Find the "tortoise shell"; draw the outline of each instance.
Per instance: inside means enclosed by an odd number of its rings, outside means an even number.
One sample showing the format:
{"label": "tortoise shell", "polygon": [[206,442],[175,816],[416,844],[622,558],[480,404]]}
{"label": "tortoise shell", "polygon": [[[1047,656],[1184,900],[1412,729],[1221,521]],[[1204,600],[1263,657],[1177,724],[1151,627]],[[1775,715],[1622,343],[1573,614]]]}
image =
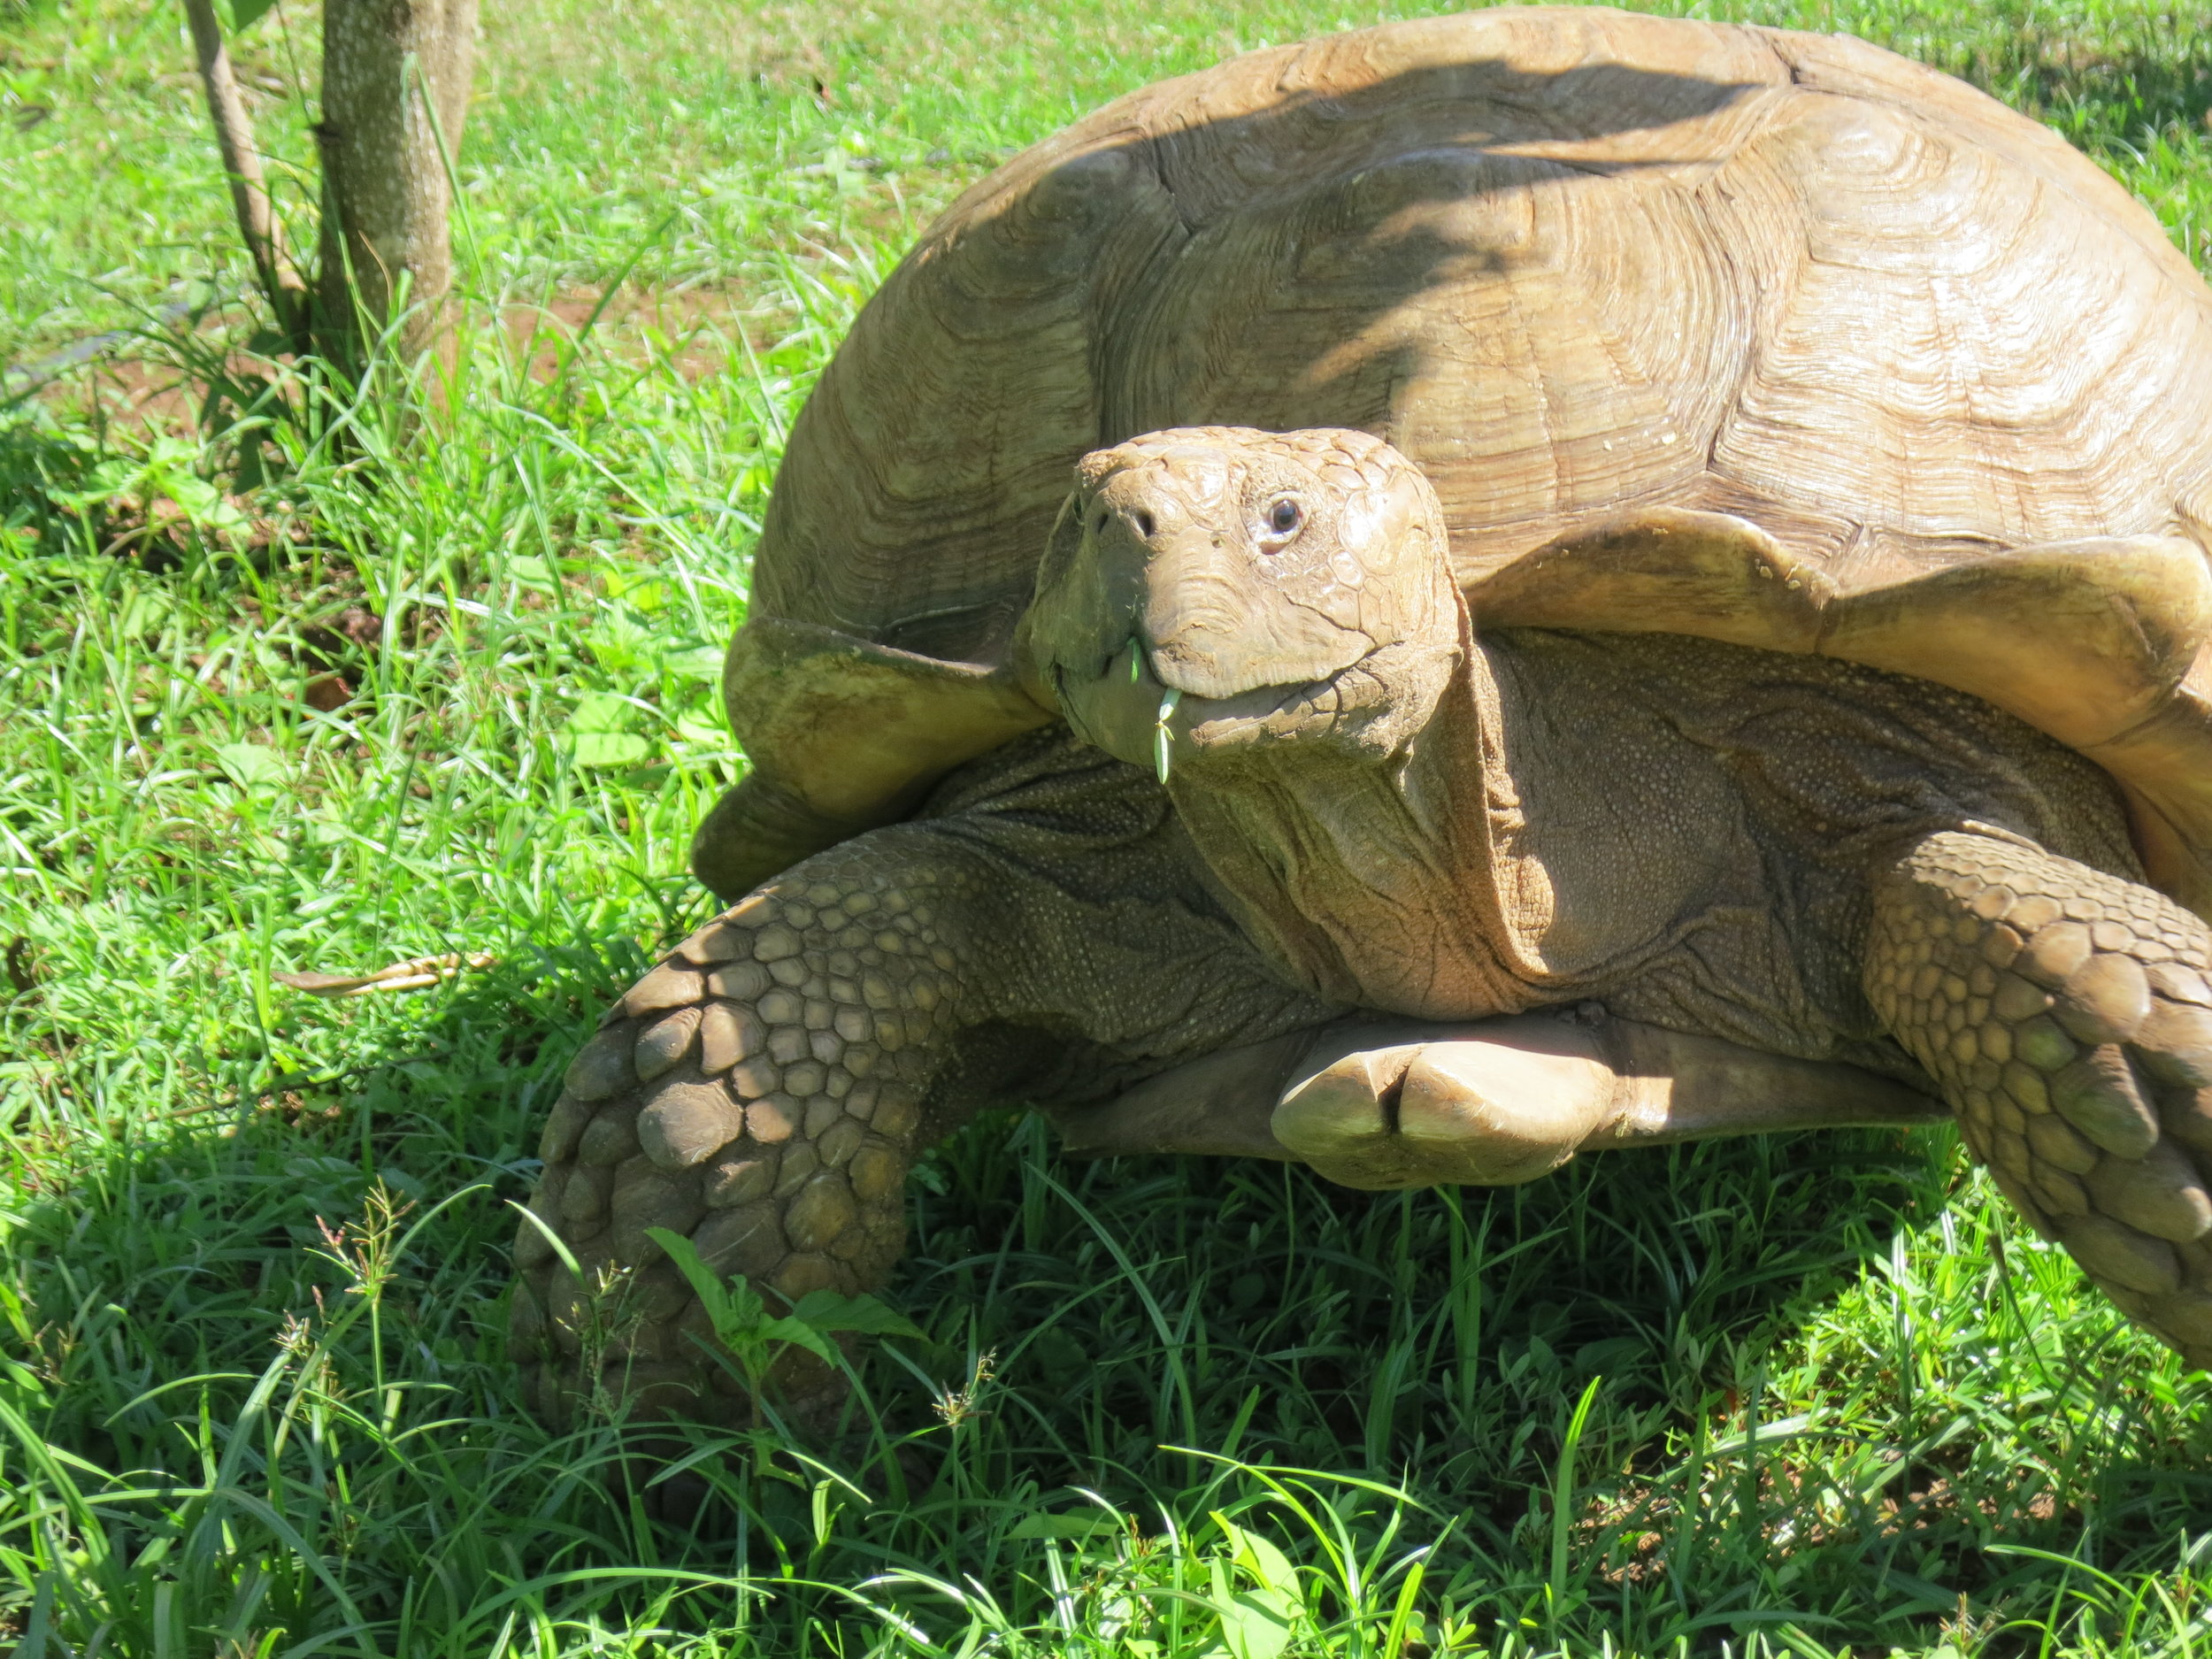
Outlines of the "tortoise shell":
{"label": "tortoise shell", "polygon": [[1781,649],[1830,651],[1984,695],[2101,761],[2125,786],[2153,879],[2201,911],[2212,903],[2212,657],[2197,661],[2212,620],[2212,295],[2146,210],[2056,136],[1956,81],[1854,40],[1575,7],[1512,8],[1392,25],[1256,53],[1125,96],[1009,162],[940,218],[864,308],[793,429],[754,567],[751,616],[733,645],[725,689],[756,772],[708,821],[695,853],[703,878],[730,893],[844,835],[899,816],[946,769],[1055,716],[1022,690],[1011,642],[1074,463],[1085,452],[1165,426],[1359,427],[1395,443],[1435,484],[1477,625],[1671,630]]}

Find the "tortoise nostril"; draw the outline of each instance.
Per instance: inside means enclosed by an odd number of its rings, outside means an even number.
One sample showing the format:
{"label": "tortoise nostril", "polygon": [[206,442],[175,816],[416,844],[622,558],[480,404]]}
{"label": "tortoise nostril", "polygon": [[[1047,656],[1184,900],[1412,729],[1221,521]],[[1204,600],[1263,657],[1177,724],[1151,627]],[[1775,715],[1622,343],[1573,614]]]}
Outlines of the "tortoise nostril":
{"label": "tortoise nostril", "polygon": [[1154,534],[1156,522],[1148,511],[1138,510],[1133,516],[1133,522],[1141,538],[1148,539]]}

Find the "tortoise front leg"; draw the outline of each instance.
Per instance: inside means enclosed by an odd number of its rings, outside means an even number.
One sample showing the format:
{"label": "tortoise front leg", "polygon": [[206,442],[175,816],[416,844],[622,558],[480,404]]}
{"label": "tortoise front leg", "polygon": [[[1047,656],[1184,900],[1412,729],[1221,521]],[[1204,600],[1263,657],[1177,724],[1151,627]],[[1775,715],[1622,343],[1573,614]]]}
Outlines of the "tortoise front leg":
{"label": "tortoise front leg", "polygon": [[708,1266],[793,1300],[820,1287],[849,1294],[882,1282],[903,1245],[902,1183],[921,1126],[921,1102],[941,1034],[966,1015],[974,990],[964,967],[969,916],[982,874],[932,841],[915,848],[912,836],[862,850],[840,849],[800,864],[691,936],[624,996],[571,1066],[540,1145],[545,1169],[530,1208],[578,1259],[582,1277],[567,1272],[541,1229],[526,1222],[518,1233],[511,1353],[524,1364],[526,1395],[549,1421],[566,1420],[576,1392],[597,1386],[658,1414],[729,1417],[736,1392],[702,1346],[714,1335],[685,1279],[646,1232],[658,1226],[688,1235]]}
{"label": "tortoise front leg", "polygon": [[[1108,854],[1096,830],[1062,835],[1035,819],[981,814],[880,829],[801,863],[694,934],[628,992],[572,1066],[540,1148],[545,1169],[530,1210],[574,1255],[581,1273],[568,1271],[543,1229],[526,1220],[518,1232],[511,1347],[534,1409],[557,1424],[595,1389],[642,1414],[736,1420],[749,1410],[736,1376],[717,1360],[707,1314],[647,1229],[686,1233],[708,1267],[792,1302],[818,1287],[849,1294],[882,1285],[903,1248],[903,1178],[917,1149],[957,1125],[948,1085],[973,1078],[979,1054],[1033,1059],[1020,1087],[1101,1092],[1190,1056],[1316,1022],[1330,1011],[1271,981],[1227,921],[1180,903],[1176,845],[1138,839]],[[833,1392],[815,1361],[787,1356],[776,1379],[787,1398]],[[1123,880],[1151,891],[1084,896],[1084,872],[1111,858]]]}
{"label": "tortoise front leg", "polygon": [[1942,1085],[1971,1148],[2004,1193],[2045,1236],[2057,1239],[2118,1306],[2200,1367],[2212,1360],[2212,936],[2200,919],[2154,891],[2032,847],[1985,835],[1945,832],[1924,839],[1878,879],[1866,980],[1870,1001],[1900,1041]]}

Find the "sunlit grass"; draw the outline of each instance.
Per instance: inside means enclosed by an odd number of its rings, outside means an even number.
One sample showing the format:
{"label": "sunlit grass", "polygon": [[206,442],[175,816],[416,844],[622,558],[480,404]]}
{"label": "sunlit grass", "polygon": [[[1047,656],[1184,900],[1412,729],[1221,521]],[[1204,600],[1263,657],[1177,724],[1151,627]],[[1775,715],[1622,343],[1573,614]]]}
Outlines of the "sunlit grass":
{"label": "sunlit grass", "polygon": [[[706,906],[682,871],[689,830],[737,766],[712,692],[783,432],[848,320],[917,227],[1004,151],[1146,79],[1381,12],[1286,4],[1054,10],[1002,0],[749,10],[558,3],[489,16],[461,235],[471,288],[453,380],[411,412],[244,350],[251,318],[231,303],[0,412],[0,1614],[22,1655],[1126,1653],[1143,1655],[1719,1651],[2190,1654],[2212,1647],[2212,1445],[2204,1391],[2004,1215],[1946,1134],[1825,1136],[1596,1158],[1529,1190],[1364,1196],[1273,1166],[1059,1159],[1041,1124],[994,1117],[927,1159],[916,1185],[914,1250],[890,1296],[929,1334],[868,1352],[846,1429],[790,1451],[777,1436],[703,1463],[741,1519],[692,1537],[618,1495],[619,1424],[554,1440],[517,1412],[501,1348],[511,1211],[567,1051],[608,996]],[[174,15],[102,3],[0,12],[0,360],[241,284]],[[1870,2],[1714,11],[1858,31],[1962,73],[2046,118],[2119,173],[2200,261],[2212,260],[2212,35],[2201,9],[2090,4],[1921,8]],[[494,959],[420,993],[319,1002],[271,979],[451,954]],[[311,28],[280,11],[249,54],[272,86],[305,78]],[[303,165],[305,106],[272,91],[258,113],[270,146]],[[599,288],[633,273],[580,344]]]}

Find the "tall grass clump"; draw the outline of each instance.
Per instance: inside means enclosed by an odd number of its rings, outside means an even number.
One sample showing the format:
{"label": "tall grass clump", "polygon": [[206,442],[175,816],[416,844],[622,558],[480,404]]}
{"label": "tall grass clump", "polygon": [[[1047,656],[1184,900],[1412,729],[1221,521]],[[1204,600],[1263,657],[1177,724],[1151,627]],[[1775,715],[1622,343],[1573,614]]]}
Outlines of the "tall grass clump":
{"label": "tall grass clump", "polygon": [[[690,829],[741,767],[715,687],[784,434],[851,317],[921,223],[999,157],[1109,96],[1240,49],[1383,15],[1300,0],[1046,9],[1013,0],[724,9],[679,0],[551,4],[490,21],[456,231],[465,284],[444,359],[344,377],[271,350],[247,299],[174,18],[109,0],[0,6],[0,360],[35,367],[0,388],[0,1619],[18,1655],[1125,1655],[1159,1659],[1586,1654],[2189,1655],[2212,1650],[2212,1444],[2205,1389],[2009,1217],[1945,1131],[1808,1135],[1590,1158],[1526,1189],[1357,1194],[1274,1165],[1062,1156],[1037,1120],[994,1113],[921,1162],[910,1259],[886,1297],[917,1331],[858,1350],[844,1420],[823,1432],[649,1433],[612,1409],[555,1437],[518,1410],[503,1349],[509,1250],[541,1118],[576,1039],[657,950],[707,912],[683,865]],[[1862,33],[1967,77],[2052,124],[2135,188],[2200,263],[2212,263],[2212,21],[2198,5],[1743,3],[1701,12]],[[305,202],[313,66],[282,6],[240,50],[282,201]],[[408,990],[317,998],[279,979],[406,965]],[[712,1489],[695,1525],[675,1485]]]}

